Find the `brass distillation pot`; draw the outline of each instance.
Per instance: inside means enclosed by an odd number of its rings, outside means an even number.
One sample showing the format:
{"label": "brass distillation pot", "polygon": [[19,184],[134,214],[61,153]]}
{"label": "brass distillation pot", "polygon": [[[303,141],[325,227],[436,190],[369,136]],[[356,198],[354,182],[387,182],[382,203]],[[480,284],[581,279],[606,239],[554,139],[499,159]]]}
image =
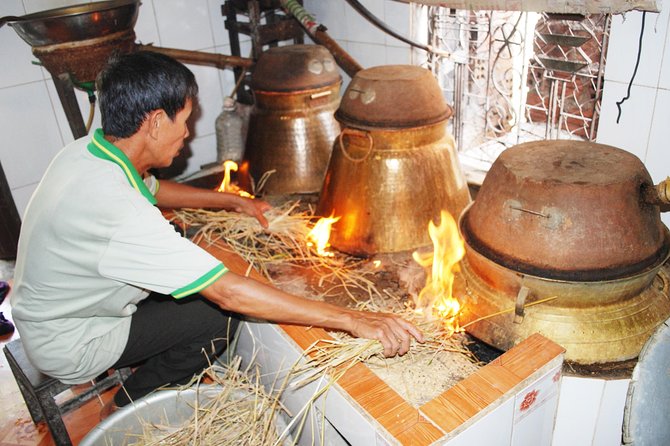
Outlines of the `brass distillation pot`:
{"label": "brass distillation pot", "polygon": [[247,168],[257,187],[265,175],[264,184],[260,192],[266,195],[318,192],[322,184],[332,148],[332,144],[340,129],[333,115],[340,102],[339,92],[342,80],[334,60],[327,48],[316,45],[291,45],[271,48],[259,57],[252,74],[251,85],[255,101],[250,117],[242,170]]}
{"label": "brass distillation pot", "polygon": [[439,85],[430,71],[420,67],[408,65],[389,65],[360,70],[354,77],[346,90],[335,116],[343,128],[335,142],[317,207],[317,215],[339,217],[331,232],[330,243],[335,249],[355,255],[367,256],[372,254],[407,251],[432,244],[428,232],[428,222],[439,222],[441,210],[446,210],[456,218],[471,201],[469,191],[458,161],[453,139],[446,128],[452,110],[446,103]]}

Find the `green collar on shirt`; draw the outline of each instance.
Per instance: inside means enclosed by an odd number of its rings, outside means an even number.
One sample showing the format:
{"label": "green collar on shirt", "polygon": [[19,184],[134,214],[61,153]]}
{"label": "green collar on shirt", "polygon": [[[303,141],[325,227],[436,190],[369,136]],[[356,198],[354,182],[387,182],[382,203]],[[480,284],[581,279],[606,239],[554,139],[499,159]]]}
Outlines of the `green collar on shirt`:
{"label": "green collar on shirt", "polygon": [[151,204],[155,205],[157,201],[153,194],[149,190],[140,175],[125,154],[121,150],[105,139],[102,129],[96,129],[91,140],[87,147],[90,153],[96,157],[114,162],[121,167],[127,178],[131,186],[143,195]]}

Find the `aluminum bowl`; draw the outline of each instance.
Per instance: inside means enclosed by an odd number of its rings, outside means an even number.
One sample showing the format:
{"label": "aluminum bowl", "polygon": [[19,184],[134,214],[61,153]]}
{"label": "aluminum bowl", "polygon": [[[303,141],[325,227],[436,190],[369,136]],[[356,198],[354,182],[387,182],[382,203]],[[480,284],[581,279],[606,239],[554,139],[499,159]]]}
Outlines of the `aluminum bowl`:
{"label": "aluminum bowl", "polygon": [[128,30],[132,30],[136,22],[139,10],[140,0],[113,0],[89,3],[48,10],[13,18],[7,21],[22,39],[32,47],[46,46],[98,38]]}

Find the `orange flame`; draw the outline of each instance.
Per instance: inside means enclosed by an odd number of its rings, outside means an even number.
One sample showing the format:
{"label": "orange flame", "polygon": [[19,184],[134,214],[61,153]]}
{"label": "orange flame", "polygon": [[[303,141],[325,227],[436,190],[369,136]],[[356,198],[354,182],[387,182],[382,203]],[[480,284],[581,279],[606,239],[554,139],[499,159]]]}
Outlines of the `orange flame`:
{"label": "orange flame", "polygon": [[254,198],[254,196],[241,189],[235,185],[231,183],[231,176],[230,171],[237,172],[238,164],[231,160],[227,160],[223,162],[224,173],[224,177],[220,185],[217,190],[219,192],[225,192],[234,193],[244,197]]}
{"label": "orange flame", "polygon": [[317,254],[323,256],[333,256],[333,253],[326,251],[326,250],[330,245],[329,241],[332,225],[340,219],[340,217],[332,217],[320,218],[308,234],[307,236],[308,242],[308,246],[313,246],[317,249]]}
{"label": "orange flame", "polygon": [[437,316],[443,319],[446,327],[453,332],[459,329],[457,317],[460,310],[460,303],[452,296],[452,291],[454,279],[454,274],[458,269],[458,263],[463,257],[465,253],[464,242],[459,234],[457,224],[451,215],[445,211],[441,211],[441,220],[438,227],[431,221],[428,226],[429,234],[434,246],[433,255],[413,253],[414,260],[422,266],[430,269],[427,274],[426,285],[419,294],[416,304],[417,311],[429,317]]}

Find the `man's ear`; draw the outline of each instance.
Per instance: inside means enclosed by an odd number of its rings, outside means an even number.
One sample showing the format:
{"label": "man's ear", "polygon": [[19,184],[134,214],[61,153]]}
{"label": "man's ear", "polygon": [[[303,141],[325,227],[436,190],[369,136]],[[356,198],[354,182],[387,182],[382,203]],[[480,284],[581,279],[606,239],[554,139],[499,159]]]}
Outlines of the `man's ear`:
{"label": "man's ear", "polygon": [[167,117],[166,111],[159,109],[150,112],[146,120],[147,128],[148,133],[150,137],[154,139],[158,139],[161,124],[163,123]]}

